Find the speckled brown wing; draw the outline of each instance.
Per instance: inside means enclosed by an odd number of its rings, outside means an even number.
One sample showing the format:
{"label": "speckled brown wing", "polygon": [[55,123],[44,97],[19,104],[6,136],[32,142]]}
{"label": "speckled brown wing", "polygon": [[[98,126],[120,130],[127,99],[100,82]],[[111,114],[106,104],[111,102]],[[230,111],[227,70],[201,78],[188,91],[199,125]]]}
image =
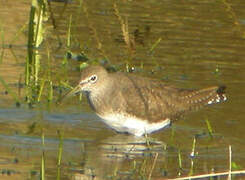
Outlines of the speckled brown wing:
{"label": "speckled brown wing", "polygon": [[199,90],[180,89],[168,85],[162,81],[154,79],[144,78],[137,76],[129,74],[125,74],[120,76],[121,77],[120,81],[126,81],[129,83],[122,83],[121,88],[120,96],[122,96],[123,102],[122,109],[129,114],[140,118],[148,120],[151,122],[157,122],[163,120],[167,118],[174,119],[183,113],[190,110],[199,108],[205,105],[223,101],[226,99],[223,92],[224,88],[217,86]]}

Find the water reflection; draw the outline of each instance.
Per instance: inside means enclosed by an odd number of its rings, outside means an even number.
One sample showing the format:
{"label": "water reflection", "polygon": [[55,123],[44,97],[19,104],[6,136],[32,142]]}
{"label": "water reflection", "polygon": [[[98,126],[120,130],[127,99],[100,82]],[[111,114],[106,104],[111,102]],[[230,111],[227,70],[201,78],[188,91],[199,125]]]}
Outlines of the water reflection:
{"label": "water reflection", "polygon": [[165,143],[155,139],[148,137],[136,137],[131,135],[119,134],[114,136],[106,139],[101,142],[100,147],[103,153],[103,156],[106,158],[133,159],[137,157],[152,156],[156,153],[162,153],[166,150],[166,146],[167,147]]}

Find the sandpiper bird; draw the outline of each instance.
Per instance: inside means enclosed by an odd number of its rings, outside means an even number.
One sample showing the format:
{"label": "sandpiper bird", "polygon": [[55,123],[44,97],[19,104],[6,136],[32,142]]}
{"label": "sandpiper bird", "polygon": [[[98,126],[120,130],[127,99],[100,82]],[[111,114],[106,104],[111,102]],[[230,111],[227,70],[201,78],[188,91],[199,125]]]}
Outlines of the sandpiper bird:
{"label": "sandpiper bird", "polygon": [[169,125],[171,120],[175,120],[180,115],[187,111],[206,105],[223,102],[227,99],[224,93],[225,87],[223,86],[215,86],[198,90],[184,89],[177,88],[169,85],[160,80],[137,76],[133,74],[120,72],[112,73],[108,73],[104,67],[100,66],[89,66],[82,71],[80,83],[68,94],[75,94],[83,92],[86,96],[91,107],[104,122],[113,129],[119,132],[124,132],[132,134],[136,136],[141,136],[161,129]]}

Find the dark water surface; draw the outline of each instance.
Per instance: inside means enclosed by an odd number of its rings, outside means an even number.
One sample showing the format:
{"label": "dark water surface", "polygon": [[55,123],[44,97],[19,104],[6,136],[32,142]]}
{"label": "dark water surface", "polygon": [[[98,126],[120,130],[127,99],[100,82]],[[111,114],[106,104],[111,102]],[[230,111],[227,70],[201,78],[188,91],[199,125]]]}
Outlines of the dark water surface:
{"label": "dark water surface", "polygon": [[[189,88],[201,88],[224,83],[227,87],[227,102],[200,110],[189,114],[165,130],[150,135],[154,142],[150,147],[144,145],[146,138],[135,138],[127,135],[117,134],[104,125],[89,107],[85,99],[80,103],[78,96],[68,99],[58,106],[53,103],[47,103],[46,96],[42,97],[41,102],[30,108],[24,101],[26,94],[25,87],[19,87],[19,82],[24,83],[25,75],[25,65],[27,54],[27,37],[30,6],[30,1],[20,0],[16,1],[8,0],[0,0],[0,15],[1,49],[4,53],[0,68],[0,76],[21,99],[21,107],[16,107],[14,99],[0,83],[0,179],[39,179],[42,153],[45,152],[45,174],[47,179],[56,179],[58,147],[60,142],[57,131],[62,132],[64,137],[61,167],[61,179],[111,179],[115,178],[130,179],[141,179],[148,178],[152,169],[152,179],[158,179],[225,171],[229,170],[229,144],[232,149],[232,160],[234,170],[245,169],[245,117],[244,113],[245,101],[245,49],[245,2],[237,0],[233,1],[214,1],[208,0],[196,1],[192,0],[188,1],[167,0],[163,1],[112,1],[106,0],[82,1],[54,2],[50,1],[51,18],[45,22],[45,37],[40,49],[41,58],[40,73],[44,73],[47,65],[47,51],[48,47],[52,61],[52,80],[56,86],[60,80],[68,81],[73,87],[79,79],[79,62],[70,59],[64,72],[61,67],[66,51],[67,34],[70,16],[72,18],[71,35],[71,49],[73,53],[83,52],[91,59],[102,62],[106,59],[112,64],[119,66],[122,70],[126,70],[126,63],[131,67],[135,67],[139,75],[162,79],[178,87]],[[124,22],[128,21],[128,27],[131,39],[131,51],[127,47],[123,39],[120,16]],[[208,134],[206,120],[209,121],[214,132],[212,140]],[[190,158],[193,146],[193,138],[196,137],[195,158]],[[43,130],[45,138],[45,144],[43,147],[41,136]],[[181,154],[182,168],[179,164],[179,155]],[[159,42],[155,48],[151,51],[155,43]],[[52,22],[52,17],[55,22],[55,30]]]}

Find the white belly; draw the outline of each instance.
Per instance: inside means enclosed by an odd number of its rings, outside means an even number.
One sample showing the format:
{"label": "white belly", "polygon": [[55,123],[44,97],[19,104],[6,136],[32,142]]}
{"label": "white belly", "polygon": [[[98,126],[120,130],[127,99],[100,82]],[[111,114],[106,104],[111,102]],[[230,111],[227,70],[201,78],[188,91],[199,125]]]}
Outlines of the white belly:
{"label": "white belly", "polygon": [[170,124],[170,119],[166,119],[161,121],[162,122],[154,123],[148,123],[145,119],[145,121],[138,119],[138,118],[125,115],[122,114],[118,115],[106,114],[108,115],[102,115],[104,116],[99,115],[106,124],[112,128],[119,132],[127,132],[136,136],[142,136],[142,135],[151,133],[167,126]]}

